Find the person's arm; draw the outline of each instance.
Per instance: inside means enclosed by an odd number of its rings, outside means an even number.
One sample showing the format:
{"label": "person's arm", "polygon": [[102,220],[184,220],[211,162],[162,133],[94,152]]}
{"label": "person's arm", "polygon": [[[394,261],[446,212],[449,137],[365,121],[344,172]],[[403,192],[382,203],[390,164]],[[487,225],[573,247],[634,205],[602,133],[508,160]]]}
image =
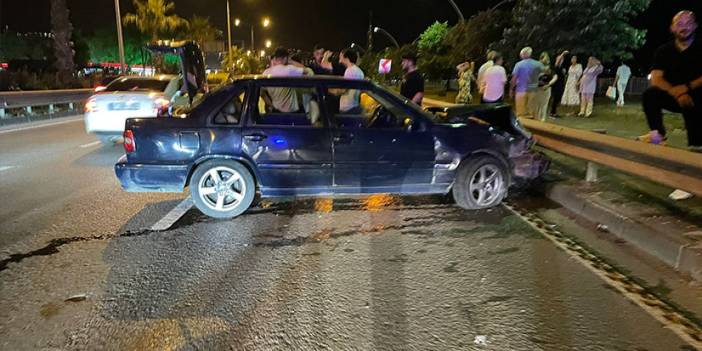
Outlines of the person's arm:
{"label": "person's arm", "polygon": [[418,105],[421,105],[422,101],[424,97],[424,92],[417,92],[412,99],[412,101]]}
{"label": "person's arm", "polygon": [[513,73],[510,83],[509,97],[514,98],[515,94],[516,87],[517,81],[516,75]]}
{"label": "person's arm", "polygon": [[549,88],[553,86],[558,80],[558,76],[554,74],[551,80],[547,85],[546,87]]}
{"label": "person's arm", "polygon": [[330,71],[333,71],[333,65],[330,60],[332,53],[331,51],[326,51],[323,56],[323,58],[320,64],[321,67]]}
{"label": "person's arm", "polygon": [[702,88],[702,76],[692,81],[687,84],[689,89],[692,90],[696,90]]}

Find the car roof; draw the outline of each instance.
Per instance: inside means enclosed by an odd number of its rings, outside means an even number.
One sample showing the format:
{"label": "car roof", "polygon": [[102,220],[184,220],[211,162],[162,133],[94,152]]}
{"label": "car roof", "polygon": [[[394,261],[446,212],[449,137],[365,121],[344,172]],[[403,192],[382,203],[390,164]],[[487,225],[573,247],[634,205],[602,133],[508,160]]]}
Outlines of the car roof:
{"label": "car roof", "polygon": [[116,78],[115,80],[127,80],[125,79],[134,80],[157,80],[164,81],[176,79],[179,77],[175,75],[163,74],[159,74],[161,75],[149,76],[138,76],[134,75],[122,76]]}
{"label": "car roof", "polygon": [[260,81],[274,81],[278,82],[283,81],[293,82],[297,81],[300,82],[302,81],[307,82],[312,81],[316,82],[339,83],[349,82],[360,83],[365,83],[375,85],[375,83],[367,79],[348,79],[340,76],[326,75],[303,76],[297,77],[286,77],[257,74],[251,74],[247,75],[240,75],[233,77],[233,82],[242,81],[249,81],[253,80]]}

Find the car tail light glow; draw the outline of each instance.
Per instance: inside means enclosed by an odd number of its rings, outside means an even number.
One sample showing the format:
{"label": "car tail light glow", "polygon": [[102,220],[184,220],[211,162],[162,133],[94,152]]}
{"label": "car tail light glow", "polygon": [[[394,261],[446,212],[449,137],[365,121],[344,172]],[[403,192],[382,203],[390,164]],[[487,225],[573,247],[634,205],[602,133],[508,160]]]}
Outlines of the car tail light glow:
{"label": "car tail light glow", "polygon": [[96,100],[94,98],[90,98],[86,103],[84,107],[84,111],[87,113],[92,112],[96,112],[98,111],[97,104]]}
{"label": "car tail light glow", "polygon": [[106,90],[108,88],[105,86],[97,86],[94,90],[94,92],[101,92]]}
{"label": "car tail light glow", "polygon": [[126,153],[131,153],[135,151],[136,151],[136,146],[133,133],[132,130],[125,130],[123,134],[124,141],[123,146]]}

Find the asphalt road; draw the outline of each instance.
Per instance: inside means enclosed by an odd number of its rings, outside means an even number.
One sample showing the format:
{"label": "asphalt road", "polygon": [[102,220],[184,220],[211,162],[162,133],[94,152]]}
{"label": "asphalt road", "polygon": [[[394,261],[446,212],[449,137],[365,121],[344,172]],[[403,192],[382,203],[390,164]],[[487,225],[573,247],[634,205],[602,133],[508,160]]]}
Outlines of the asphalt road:
{"label": "asphalt road", "polygon": [[168,230],[157,233],[148,229],[181,201],[183,194],[128,194],[121,192],[111,170],[122,149],[99,147],[84,131],[80,120],[46,127],[0,134],[0,304],[0,349],[15,350],[52,349],[109,349],[360,350],[694,350],[670,325],[664,324],[581,262],[584,255],[565,251],[506,207],[474,212],[460,210],[444,197],[407,198],[382,195],[348,199],[317,198],[305,200],[265,201],[235,220],[211,220],[192,209]]}

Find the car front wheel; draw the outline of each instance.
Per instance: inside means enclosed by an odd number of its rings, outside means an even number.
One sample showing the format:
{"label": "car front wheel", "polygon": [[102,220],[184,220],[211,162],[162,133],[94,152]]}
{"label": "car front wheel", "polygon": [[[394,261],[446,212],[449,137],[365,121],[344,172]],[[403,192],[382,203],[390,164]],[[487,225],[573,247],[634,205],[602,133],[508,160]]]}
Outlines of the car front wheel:
{"label": "car front wheel", "polygon": [[453,188],[453,196],[457,204],[462,208],[471,210],[491,208],[499,205],[508,194],[509,178],[506,165],[495,157],[484,155],[465,161],[459,166]]}
{"label": "car front wheel", "polygon": [[197,208],[206,215],[216,218],[233,218],[245,212],[252,204],[256,192],[254,178],[245,166],[237,162],[225,160],[209,161],[197,167],[191,178],[190,189],[193,201]]}

